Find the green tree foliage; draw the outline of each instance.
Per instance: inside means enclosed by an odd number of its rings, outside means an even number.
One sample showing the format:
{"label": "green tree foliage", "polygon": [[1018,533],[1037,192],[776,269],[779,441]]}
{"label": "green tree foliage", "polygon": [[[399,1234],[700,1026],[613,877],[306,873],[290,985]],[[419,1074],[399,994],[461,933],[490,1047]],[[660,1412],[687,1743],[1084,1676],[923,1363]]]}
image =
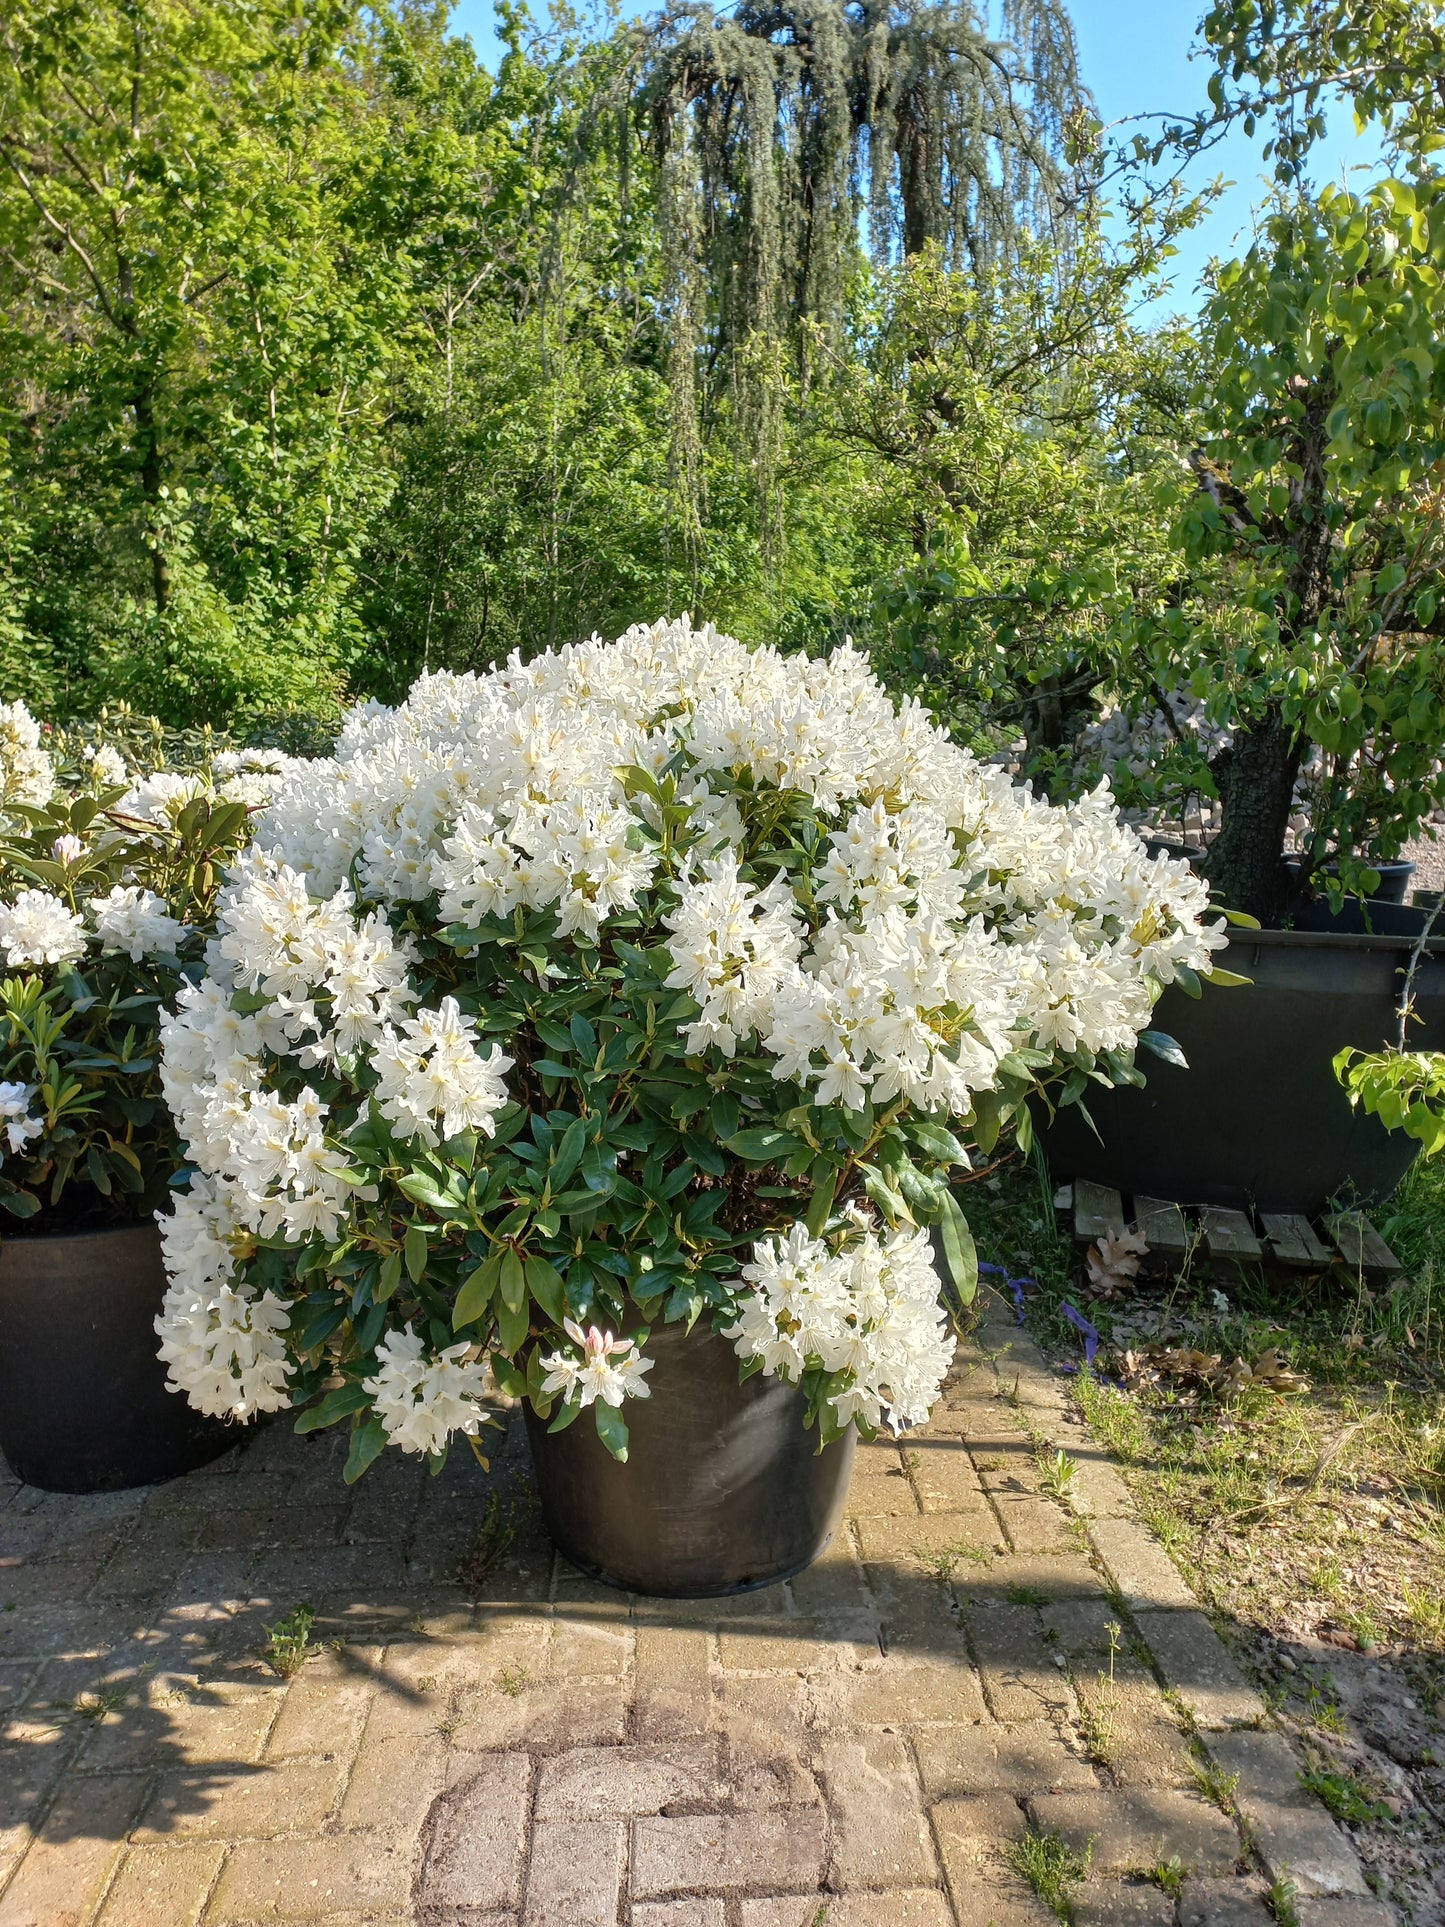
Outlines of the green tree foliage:
{"label": "green tree foliage", "polygon": [[3,405],[14,501],[29,536],[9,597],[28,638],[17,686],[40,697],[48,682],[73,704],[120,692],[176,715],[334,700],[350,645],[347,601],[361,533],[391,484],[376,446],[394,337],[406,324],[406,279],[363,217],[368,154],[383,123],[367,109],[364,49],[352,9],[332,2],[297,12],[282,0],[239,7],[209,0],[17,0],[0,29],[0,270],[3,280]]}

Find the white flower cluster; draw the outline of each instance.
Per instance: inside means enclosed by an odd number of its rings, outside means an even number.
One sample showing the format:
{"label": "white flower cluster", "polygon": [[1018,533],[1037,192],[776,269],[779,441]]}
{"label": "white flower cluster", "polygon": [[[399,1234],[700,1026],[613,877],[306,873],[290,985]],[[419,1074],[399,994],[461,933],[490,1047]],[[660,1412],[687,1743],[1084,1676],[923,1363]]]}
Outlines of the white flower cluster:
{"label": "white flower cluster", "polygon": [[738,1322],[725,1331],[742,1360],[759,1359],[766,1374],[796,1383],[808,1368],[843,1375],[842,1386],[830,1395],[840,1426],[855,1419],[874,1429],[886,1420],[894,1432],[927,1420],[953,1355],[955,1342],[939,1300],[939,1280],[933,1268],[927,1231],[895,1231],[880,1239],[855,1212],[838,1252],[796,1223],[785,1237],[762,1239],[753,1246],[753,1262],[743,1267],[741,1284],[751,1287]]}
{"label": "white flower cluster", "polygon": [[[679,769],[679,795],[691,808],[689,863],[668,921],[674,985],[692,992],[701,1009],[689,1039],[729,1053],[754,1033],[779,1058],[778,1074],[812,1084],[819,1102],[907,1099],[926,1108],[964,1110],[1012,1044],[1033,1039],[1065,1049],[1128,1049],[1147,1022],[1154,989],[1183,965],[1201,970],[1224,937],[1201,927],[1208,893],[1182,862],[1150,858],[1102,789],[1071,810],[1050,806],[952,743],[914,703],[898,710],[851,648],[822,661],[757,649],[682,621],[634,629],[610,647],[595,640],[478,676],[425,676],[397,712],[371,705],[353,715],[331,761],[295,767],[259,826],[259,842],[326,894],[356,872],[367,896],[391,910],[438,892],[442,921],[469,925],[525,907],[556,910],[559,928],[593,938],[608,915],[632,909],[655,878],[657,851],[638,834],[656,810],[645,791],[628,794],[619,771]],[[738,874],[747,839],[742,792],[760,785],[793,787],[836,824],[815,876],[751,889]]]}
{"label": "white flower cluster", "polygon": [[0,904],[0,947],[9,966],[22,968],[71,962],[85,953],[86,935],[84,920],[69,910],[63,901],[48,891],[30,888],[21,891],[11,905]]}
{"label": "white flower cluster", "polygon": [[34,1087],[17,1081],[0,1081],[0,1126],[5,1132],[8,1151],[12,1156],[22,1152],[27,1144],[44,1132],[44,1119],[33,1117],[28,1109],[34,1093]]}
{"label": "white flower cluster", "polygon": [[470,1346],[462,1342],[428,1357],[421,1340],[408,1326],[405,1331],[388,1333],[377,1348],[382,1369],[366,1381],[376,1413],[381,1417],[390,1443],[413,1453],[438,1453],[444,1449],[453,1430],[475,1436],[485,1414],[478,1401],[490,1389],[485,1364],[469,1359]]}
{"label": "white flower cluster", "polygon": [[290,1312],[281,1299],[271,1292],[256,1292],[234,1281],[236,1226],[214,1183],[195,1176],[187,1192],[177,1196],[172,1213],[160,1220],[164,1259],[172,1282],[155,1327],[160,1338],[159,1357],[170,1367],[167,1384],[207,1415],[243,1419],[290,1405],[286,1382],[292,1369],[283,1342]]}
{"label": "white flower cluster", "polygon": [[183,922],[171,917],[165,900],[150,890],[134,884],[113,886],[106,896],[89,900],[95,934],[104,952],[126,954],[136,963],[149,956],[172,955],[189,933]]}
{"label": "white flower cluster", "polygon": [[48,801],[55,787],[54,765],[51,758],[41,747],[41,727],[22,701],[11,704],[0,704],[0,809],[15,804],[40,807]]}
{"label": "white flower cluster", "polygon": [[653,1369],[654,1361],[643,1357],[635,1344],[592,1326],[585,1331],[569,1318],[564,1321],[564,1333],[582,1353],[580,1359],[560,1349],[541,1360],[545,1376],[541,1383],[542,1394],[586,1407],[601,1399],[603,1403],[618,1408],[626,1397],[650,1397],[644,1374]]}
{"label": "white flower cluster", "polygon": [[[0,904],[0,951],[10,967],[29,968],[73,962],[85,954],[89,934],[85,920],[51,892],[31,888],[21,891],[12,904]],[[149,956],[171,956],[189,933],[185,925],[169,915],[167,902],[155,893],[138,885],[115,885],[105,897],[89,899],[94,934],[103,952],[128,954],[135,963]],[[56,860],[73,860],[81,853],[62,850],[59,845],[77,843],[75,838],[57,839]]]}
{"label": "white flower cluster", "polygon": [[[1203,969],[1223,936],[1202,927],[1207,893],[1184,864],[1150,857],[1119,821],[1106,787],[1072,810],[1041,801],[951,742],[915,703],[897,707],[850,647],[822,660],[757,650],[681,619],[554,651],[477,676],[425,675],[398,710],[366,705],[351,714],[332,758],[261,772],[276,792],[258,819],[256,846],[223,893],[209,982],[183,995],[164,1032],[164,1085],[185,1140],[233,1227],[299,1241],[346,1215],[345,1133],[375,1106],[397,1134],[427,1148],[462,1131],[489,1131],[512,1065],[450,998],[428,995],[424,949],[401,931],[476,926],[524,910],[553,913],[557,933],[596,943],[612,918],[641,916],[666,935],[671,984],[696,1002],[684,1034],[693,1052],[762,1048],[820,1104],[893,1103],[965,1115],[1009,1052],[1033,1041],[1084,1051],[1131,1050],[1156,991],[1181,968]],[[847,1258],[850,1300],[866,1303],[867,1348],[854,1410],[916,1416],[930,1365],[913,1297],[934,1289],[918,1243],[858,1239]],[[421,1436],[417,1406],[440,1414],[457,1389],[408,1351],[408,1390],[387,1395],[388,1435]],[[548,1370],[606,1400],[633,1367],[574,1333],[582,1364],[557,1351]],[[221,1260],[199,1240],[174,1275],[172,1318],[203,1302]],[[313,1065],[344,1086],[325,1106],[298,1085]],[[176,797],[136,790],[136,810],[171,808]],[[804,840],[778,858],[779,826],[792,821]]]}

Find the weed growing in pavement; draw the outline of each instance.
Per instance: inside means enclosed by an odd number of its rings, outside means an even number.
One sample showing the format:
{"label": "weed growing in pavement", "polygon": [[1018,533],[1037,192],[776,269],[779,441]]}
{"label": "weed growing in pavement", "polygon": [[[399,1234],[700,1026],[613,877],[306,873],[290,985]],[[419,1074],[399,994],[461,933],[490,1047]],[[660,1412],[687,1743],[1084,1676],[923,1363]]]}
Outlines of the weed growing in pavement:
{"label": "weed growing in pavement", "polygon": [[1150,1871],[1148,1877],[1154,1885],[1171,1898],[1178,1899],[1182,1897],[1189,1870],[1176,1853],[1167,1862],[1161,1859]]}
{"label": "weed growing in pavement", "polygon": [[1237,1810],[1237,1794],[1240,1776],[1238,1772],[1226,1773],[1207,1757],[1197,1742],[1190,1755],[1190,1768],[1197,1785],[1202,1793],[1227,1816],[1234,1818]]}
{"label": "weed growing in pavement", "polygon": [[1070,1500],[1078,1466],[1061,1447],[1051,1456],[1039,1455],[1040,1485],[1045,1492],[1062,1502],[1066,1503]]}
{"label": "weed growing in pavement", "polygon": [[1299,1894],[1299,1890],[1294,1880],[1286,1876],[1276,1876],[1265,1897],[1266,1902],[1280,1927],[1299,1927],[1299,1917],[1296,1904]]}
{"label": "weed growing in pavement", "polygon": [[267,1660],[273,1672],[280,1678],[289,1679],[300,1671],[308,1655],[310,1630],[315,1618],[315,1611],[309,1604],[303,1603],[274,1625],[262,1627],[267,1636]]}
{"label": "weed growing in pavement", "polygon": [[73,1702],[73,1710],[82,1718],[97,1724],[110,1712],[124,1701],[125,1691],[120,1687],[96,1688],[90,1693],[79,1695]]}
{"label": "weed growing in pavement", "polygon": [[1092,1836],[1083,1855],[1079,1855],[1063,1840],[1054,1834],[1029,1832],[1006,1847],[1006,1858],[1010,1867],[1031,1885],[1036,1894],[1062,1920],[1068,1921],[1073,1887],[1088,1877],[1092,1856],[1093,1841]]}
{"label": "weed growing in pavement", "polygon": [[504,1693],[511,1697],[519,1697],[530,1680],[531,1676],[525,1668],[507,1668],[498,1673],[497,1682]]}
{"label": "weed growing in pavement", "polygon": [[1088,1700],[1081,1698],[1082,1708],[1079,1723],[1089,1757],[1099,1764],[1111,1764],[1117,1752],[1117,1737],[1115,1719],[1120,1704],[1115,1677],[1116,1660],[1120,1650],[1121,1625],[1111,1620],[1106,1628],[1109,1639],[1108,1670],[1097,1673],[1096,1693]]}
{"label": "weed growing in pavement", "polygon": [[1040,1589],[1024,1585],[1010,1585],[1006,1590],[1006,1596],[1010,1604],[1039,1608],[1049,1604],[1049,1595]]}
{"label": "weed growing in pavement", "polygon": [[959,1567],[965,1564],[987,1565],[992,1557],[990,1550],[961,1538],[942,1548],[932,1549],[918,1548],[919,1563],[936,1578],[945,1583],[952,1579]]}
{"label": "weed growing in pavement", "polygon": [[1388,1821],[1393,1817],[1391,1809],[1381,1801],[1375,1799],[1363,1782],[1354,1774],[1345,1770],[1315,1768],[1299,1774],[1301,1785],[1320,1799],[1336,1819],[1356,1825]]}

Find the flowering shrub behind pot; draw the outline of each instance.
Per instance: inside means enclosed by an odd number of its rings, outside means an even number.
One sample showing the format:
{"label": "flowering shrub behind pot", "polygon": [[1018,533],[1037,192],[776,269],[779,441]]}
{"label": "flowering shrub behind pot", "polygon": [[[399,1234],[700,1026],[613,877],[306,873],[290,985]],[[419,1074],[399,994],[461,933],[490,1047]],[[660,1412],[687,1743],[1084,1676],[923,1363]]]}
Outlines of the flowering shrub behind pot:
{"label": "flowering shrub behind pot", "polygon": [[174,1127],[159,1090],[157,1014],[200,969],[203,938],[223,869],[248,837],[248,803],[260,802],[273,776],[223,765],[218,777],[151,772],[131,783],[123,757],[110,745],[92,745],[65,762],[70,782],[57,784],[57,769],[35,720],[18,704],[0,707],[0,1047],[0,1207],[32,1233],[144,1222],[164,1199],[179,1156]]}
{"label": "flowering shrub behind pot", "polygon": [[587,1408],[607,1446],[626,1454],[625,1400],[649,1393],[642,1346],[652,1322],[709,1318],[732,1338],[743,1366],[800,1382],[822,1437],[925,1419],[953,1350],[927,1237],[939,1225],[960,1296],[973,1291],[971,1244],[948,1181],[1013,1127],[1042,1080],[1076,1097],[1091,1075],[1126,1079],[1159,986],[1209,963],[1203,886],[1119,828],[1106,791],[1067,812],[1040,802],[950,743],[915,705],[896,710],[856,654],[790,659],[678,622],[551,653],[478,677],[424,677],[399,711],[358,711],[330,760],[293,774],[222,893],[208,981],[183,991],[165,1029],[164,1084],[197,1169],[163,1230],[173,1283],[159,1328],[175,1384],[205,1411],[239,1415],[296,1404],[302,1430],[349,1420],[352,1478],[389,1442],[439,1458],[455,1431],[475,1437],[493,1379],[563,1426]]}

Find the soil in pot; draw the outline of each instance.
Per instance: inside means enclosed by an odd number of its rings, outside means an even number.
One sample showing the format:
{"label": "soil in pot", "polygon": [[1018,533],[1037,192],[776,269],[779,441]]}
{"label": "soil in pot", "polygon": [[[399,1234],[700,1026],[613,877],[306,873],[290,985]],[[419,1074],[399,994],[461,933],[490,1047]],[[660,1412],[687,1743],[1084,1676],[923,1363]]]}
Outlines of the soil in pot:
{"label": "soil in pot", "polygon": [[197,1413],[181,1395],[167,1391],[154,1325],[167,1284],[155,1225],[34,1237],[6,1235],[0,1242],[0,1449],[18,1478],[48,1490],[79,1493],[125,1489],[169,1479],[214,1459],[237,1442],[236,1429]]}
{"label": "soil in pot", "polygon": [[738,1360],[731,1344],[700,1323],[688,1334],[678,1325],[656,1326],[644,1350],[655,1362],[648,1398],[626,1400],[630,1456],[621,1464],[602,1445],[588,1410],[562,1432],[552,1433],[527,1405],[525,1414],[544,1521],[562,1553],[590,1576],[626,1590],[662,1597],[701,1597],[743,1592],[778,1582],[804,1569],[826,1548],[842,1518],[856,1443],[854,1428],[819,1453],[816,1430],[805,1429],[802,1391],[760,1374],[738,1384]]}

